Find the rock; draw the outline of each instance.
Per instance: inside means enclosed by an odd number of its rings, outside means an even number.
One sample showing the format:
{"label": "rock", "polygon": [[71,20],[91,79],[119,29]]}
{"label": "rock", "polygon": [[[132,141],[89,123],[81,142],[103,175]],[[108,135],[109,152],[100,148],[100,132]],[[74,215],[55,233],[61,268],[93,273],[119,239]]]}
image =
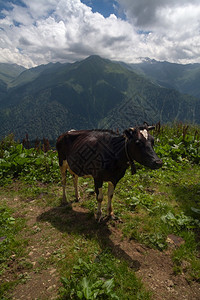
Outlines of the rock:
{"label": "rock", "polygon": [[169,236],[168,234],[166,241],[168,244],[168,246],[175,247],[173,248],[179,247],[186,242],[180,237],[173,235],[175,234],[170,234]]}
{"label": "rock", "polygon": [[165,281],[167,287],[170,288],[168,287],[173,287],[174,285],[173,281],[169,279]]}

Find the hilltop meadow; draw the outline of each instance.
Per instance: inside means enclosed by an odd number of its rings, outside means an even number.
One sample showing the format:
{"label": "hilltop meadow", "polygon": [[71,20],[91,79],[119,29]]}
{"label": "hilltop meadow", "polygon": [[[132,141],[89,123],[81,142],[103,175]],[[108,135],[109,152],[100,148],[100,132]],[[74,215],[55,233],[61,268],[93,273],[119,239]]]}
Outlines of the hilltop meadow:
{"label": "hilltop meadow", "polygon": [[[199,140],[200,134],[200,126],[178,124],[158,126],[152,133],[155,138],[155,151],[163,161],[163,167],[158,170],[150,170],[136,163],[137,172],[133,177],[129,168],[117,186],[113,200],[113,206],[117,221],[107,220],[97,223],[95,219],[95,213],[97,206],[92,179],[79,178],[81,198],[80,202],[75,202],[74,192],[71,175],[67,174],[67,198],[70,203],[68,207],[61,207],[62,187],[57,152],[38,142],[34,148],[27,149],[21,143],[16,142],[12,134],[1,140],[0,149],[0,299],[7,299],[150,299],[154,300],[177,299],[199,299],[200,289],[200,148]],[[106,215],[106,194],[107,182],[104,186],[103,214]]]}

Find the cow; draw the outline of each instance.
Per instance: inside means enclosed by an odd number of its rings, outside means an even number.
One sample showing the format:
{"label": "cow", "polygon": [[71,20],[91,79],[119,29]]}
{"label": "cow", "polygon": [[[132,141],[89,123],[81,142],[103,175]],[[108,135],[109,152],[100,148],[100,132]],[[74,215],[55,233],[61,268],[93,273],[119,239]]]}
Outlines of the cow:
{"label": "cow", "polygon": [[108,182],[108,196],[107,211],[108,217],[114,218],[114,216],[111,203],[115,187],[119,181],[124,175],[128,167],[131,166],[132,174],[136,172],[134,160],[139,163],[152,169],[159,169],[162,165],[162,160],[158,157],[153,149],[154,139],[148,132],[156,127],[145,125],[127,129],[121,134],[108,130],[70,130],[58,137],[56,145],[58,153],[60,170],[62,178],[63,194],[61,205],[67,205],[65,190],[66,186],[66,169],[72,174],[74,184],[76,201],[79,201],[78,182],[78,177],[93,177],[95,189],[96,197],[98,205],[96,218],[100,221],[102,217],[101,205],[103,198],[102,188],[103,182]]}

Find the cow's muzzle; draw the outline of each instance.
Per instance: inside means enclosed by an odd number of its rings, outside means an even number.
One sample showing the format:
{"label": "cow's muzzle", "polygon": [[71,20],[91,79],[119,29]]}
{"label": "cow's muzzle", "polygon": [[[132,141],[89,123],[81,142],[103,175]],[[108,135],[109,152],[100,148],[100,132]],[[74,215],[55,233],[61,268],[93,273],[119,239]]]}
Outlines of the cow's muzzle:
{"label": "cow's muzzle", "polygon": [[152,166],[152,169],[158,169],[162,167],[163,163],[161,159],[156,159],[158,160],[155,160]]}

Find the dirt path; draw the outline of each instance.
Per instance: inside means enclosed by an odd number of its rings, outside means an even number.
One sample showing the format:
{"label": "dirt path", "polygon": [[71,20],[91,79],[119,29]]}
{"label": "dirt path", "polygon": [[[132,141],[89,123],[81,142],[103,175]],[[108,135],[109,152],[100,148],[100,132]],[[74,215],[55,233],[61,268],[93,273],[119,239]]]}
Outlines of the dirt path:
{"label": "dirt path", "polygon": [[[91,236],[98,236],[99,241],[104,248],[109,247],[111,248],[115,256],[125,259],[141,279],[145,285],[153,294],[152,300],[178,300],[182,299],[193,300],[200,300],[200,284],[196,282],[188,282],[183,274],[175,276],[173,273],[173,268],[170,256],[170,250],[162,252],[148,248],[132,240],[123,239],[121,233],[113,223],[104,223],[98,226],[93,218],[88,218],[88,211],[77,204],[73,206],[72,210],[66,210],[62,208],[38,207],[34,200],[27,204],[23,208],[26,212],[25,216],[29,230],[23,234],[29,239],[28,248],[28,254],[25,262],[27,267],[28,262],[33,267],[25,273],[23,267],[23,260],[20,268],[18,263],[15,269],[15,257],[12,257],[11,264],[12,273],[6,272],[6,277],[20,276],[24,279],[24,283],[17,285],[13,292],[12,299],[41,299],[57,299],[60,285],[60,278],[52,258],[59,254],[61,259],[64,252],[62,248],[63,243],[63,239],[69,239],[69,243],[74,242],[70,240],[70,233],[88,234]],[[16,198],[8,204],[18,210],[16,216],[22,216],[22,206],[19,205],[19,200]],[[62,223],[67,221],[67,229]]]}

